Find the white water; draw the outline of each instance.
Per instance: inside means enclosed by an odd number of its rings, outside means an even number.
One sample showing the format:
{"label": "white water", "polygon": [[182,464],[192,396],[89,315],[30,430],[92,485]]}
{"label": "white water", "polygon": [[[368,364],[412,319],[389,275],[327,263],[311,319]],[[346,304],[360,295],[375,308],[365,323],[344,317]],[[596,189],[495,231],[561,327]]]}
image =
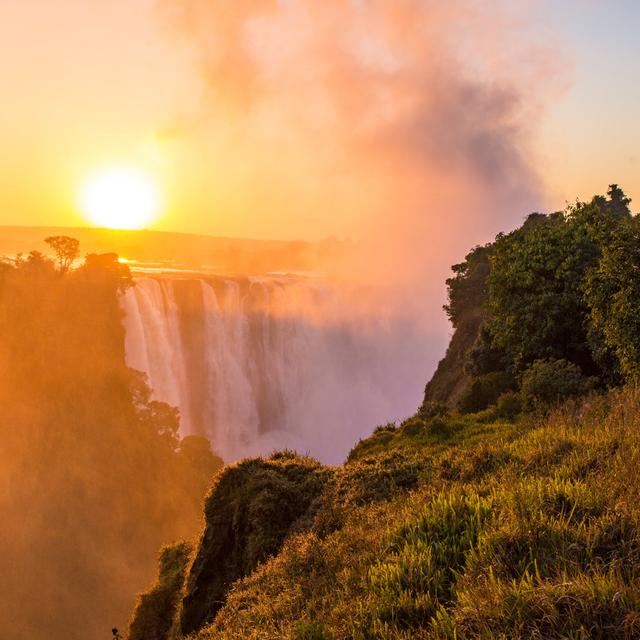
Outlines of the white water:
{"label": "white water", "polygon": [[181,410],[181,433],[207,435],[216,451],[228,462],[249,455],[270,453],[274,449],[291,448],[330,463],[340,462],[359,438],[369,435],[376,425],[410,415],[420,403],[425,381],[432,364],[426,354],[425,337],[404,322],[349,316],[338,293],[316,280],[289,277],[273,278],[178,278],[166,276],[140,278],[122,298],[126,329],[126,353],[128,365],[146,373],[155,398],[174,404]]}

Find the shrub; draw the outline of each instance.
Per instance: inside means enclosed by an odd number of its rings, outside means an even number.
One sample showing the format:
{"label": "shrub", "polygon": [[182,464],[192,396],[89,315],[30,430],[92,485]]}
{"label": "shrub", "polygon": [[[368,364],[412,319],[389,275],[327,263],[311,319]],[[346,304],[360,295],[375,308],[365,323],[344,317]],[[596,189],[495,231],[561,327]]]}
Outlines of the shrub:
{"label": "shrub", "polygon": [[440,441],[448,439],[456,427],[441,417],[435,417],[427,421],[426,426],[428,434]]}
{"label": "shrub", "polygon": [[140,596],[129,630],[129,640],[167,640],[173,625],[182,594],[186,571],[191,551],[191,547],[185,542],[162,548],[159,559],[159,573],[157,582],[150,590]]}
{"label": "shrub", "polygon": [[494,418],[511,420],[515,419],[522,410],[522,403],[520,395],[514,391],[510,391],[502,394],[498,399],[494,414]]}
{"label": "shrub", "polygon": [[382,425],[377,426],[374,430],[373,434],[376,434],[390,432],[394,432],[397,430],[397,426],[395,422],[389,422]]}
{"label": "shrub", "polygon": [[413,437],[425,434],[426,433],[426,429],[424,421],[418,417],[414,417],[403,422],[399,430],[400,434],[404,436]]}
{"label": "shrub", "polygon": [[574,364],[563,359],[548,359],[546,360],[536,360],[523,374],[521,386],[521,395],[523,406],[527,409],[533,409],[553,406],[569,398],[585,395],[595,387],[595,378],[585,377],[579,367]]}
{"label": "shrub", "polygon": [[475,413],[483,410],[490,406],[495,404],[500,396],[505,392],[514,389],[515,383],[513,376],[506,372],[493,372],[472,379],[463,392],[458,402],[458,409],[463,413]]}
{"label": "shrub", "polygon": [[428,420],[432,418],[446,418],[449,414],[449,407],[441,402],[431,401],[425,401],[418,411],[418,416],[425,420]]}

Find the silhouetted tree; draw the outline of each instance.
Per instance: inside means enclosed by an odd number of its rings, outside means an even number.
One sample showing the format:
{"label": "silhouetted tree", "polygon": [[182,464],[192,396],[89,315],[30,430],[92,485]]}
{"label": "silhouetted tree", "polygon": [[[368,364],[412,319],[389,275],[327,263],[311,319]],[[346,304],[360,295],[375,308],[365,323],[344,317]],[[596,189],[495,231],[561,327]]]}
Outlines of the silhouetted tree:
{"label": "silhouetted tree", "polygon": [[79,248],[80,244],[77,239],[67,236],[50,236],[45,238],[45,242],[52,248],[56,255],[60,271],[64,274],[79,256]]}
{"label": "silhouetted tree", "polygon": [[18,269],[31,272],[34,274],[40,273],[41,274],[51,273],[55,272],[55,267],[53,261],[39,251],[34,250],[30,252],[26,258],[21,254],[16,257],[15,265]]}
{"label": "silhouetted tree", "polygon": [[490,269],[489,259],[491,252],[491,245],[476,247],[465,256],[464,262],[452,266],[451,268],[455,275],[446,280],[448,295],[448,304],[443,308],[456,329],[462,320],[469,316],[479,316],[487,296],[487,280]]}

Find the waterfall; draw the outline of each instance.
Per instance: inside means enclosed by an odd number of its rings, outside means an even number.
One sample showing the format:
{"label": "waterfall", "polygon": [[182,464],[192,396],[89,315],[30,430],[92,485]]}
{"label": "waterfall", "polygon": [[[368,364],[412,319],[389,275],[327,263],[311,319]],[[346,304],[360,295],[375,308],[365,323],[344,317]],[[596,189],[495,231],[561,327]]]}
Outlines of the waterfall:
{"label": "waterfall", "polygon": [[430,364],[424,349],[424,337],[407,324],[357,319],[344,312],[345,301],[328,285],[312,278],[283,277],[237,278],[212,276],[190,277],[166,276],[136,278],[135,286],[127,290],[121,301],[125,317],[127,365],[146,373],[155,398],[179,407],[182,433],[204,435],[227,462],[249,455],[268,454],[274,449],[291,448],[330,463],[340,462],[359,438],[368,435],[377,424],[409,416],[419,404]]}

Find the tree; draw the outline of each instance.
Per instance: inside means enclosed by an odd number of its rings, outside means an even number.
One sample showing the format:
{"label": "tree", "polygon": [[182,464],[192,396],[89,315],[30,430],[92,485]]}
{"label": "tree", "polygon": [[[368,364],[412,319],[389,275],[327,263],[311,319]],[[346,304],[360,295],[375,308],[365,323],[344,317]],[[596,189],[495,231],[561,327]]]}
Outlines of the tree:
{"label": "tree", "polygon": [[110,252],[102,254],[87,254],[84,264],[77,271],[78,275],[93,281],[96,286],[101,282],[105,284],[109,287],[115,286],[116,290],[120,293],[124,292],[128,287],[133,285],[133,281],[128,265],[120,262],[117,253]]}
{"label": "tree", "polygon": [[[112,255],[88,257],[87,263],[61,277],[56,265],[33,252],[16,264],[0,269],[0,403],[0,489],[2,508],[2,552],[3,605],[0,611],[3,638],[48,637],[72,640],[97,637],[125,623],[135,593],[145,585],[158,547],[167,540],[188,538],[196,529],[201,516],[201,502],[215,458],[206,449],[206,441],[179,443],[177,410],[153,400],[142,375],[127,368],[119,293],[130,279],[129,270]],[[65,584],[65,598],[59,598],[60,585]],[[8,615],[20,605],[21,616]],[[42,602],[55,602],[55,607],[43,607]]]}
{"label": "tree", "polygon": [[42,273],[55,272],[55,269],[53,261],[40,252],[35,250],[30,252],[26,258],[20,256],[16,261],[16,266],[20,269],[32,272],[33,274]]}
{"label": "tree", "polygon": [[180,442],[178,453],[179,457],[184,460],[186,467],[192,472],[199,475],[203,480],[204,483],[208,483],[215,472],[223,467],[224,463],[222,459],[212,452],[210,442],[206,437],[191,435],[183,438]]}
{"label": "tree", "polygon": [[594,196],[593,203],[598,205],[601,210],[610,216],[629,217],[630,211],[629,207],[631,200],[617,184],[610,184],[607,193],[608,199],[601,196]]}
{"label": "tree", "polygon": [[522,227],[507,235],[499,235],[494,245],[488,282],[487,325],[491,335],[493,346],[506,352],[513,363],[515,372],[520,373],[535,360],[547,358],[562,358],[579,365],[587,374],[599,373],[599,369],[592,356],[587,336],[589,309],[583,298],[583,287],[588,270],[596,266],[599,258],[599,247],[591,235],[588,226],[562,212],[545,216],[538,214],[531,215]]}
{"label": "tree", "polygon": [[452,266],[451,268],[455,275],[446,280],[448,295],[448,304],[443,307],[453,325],[456,329],[463,320],[472,316],[478,317],[482,311],[482,307],[485,302],[487,293],[487,280],[490,268],[489,260],[491,252],[491,245],[475,247],[465,258],[464,262]]}
{"label": "tree", "polygon": [[516,388],[515,380],[508,372],[493,372],[472,379],[463,392],[458,402],[458,408],[461,413],[475,413],[483,410],[496,403],[501,395]]}
{"label": "tree", "polygon": [[640,218],[630,216],[621,220],[603,241],[602,256],[597,267],[590,272],[585,289],[585,297],[591,308],[591,318],[594,329],[603,339],[605,348],[611,350],[618,362],[623,375],[627,380],[640,381]]}
{"label": "tree", "polygon": [[521,386],[521,395],[524,408],[531,409],[553,406],[566,399],[584,395],[594,388],[596,379],[592,377],[585,377],[579,367],[572,363],[562,359],[548,359],[546,360],[536,360],[523,374]]}
{"label": "tree", "polygon": [[513,368],[511,359],[504,349],[499,348],[494,345],[492,336],[488,326],[487,320],[484,320],[480,326],[474,343],[468,351],[464,367],[466,373],[472,376],[480,376],[494,372],[507,371],[512,371]]}
{"label": "tree", "polygon": [[70,267],[79,255],[79,248],[80,244],[77,239],[67,236],[50,236],[45,238],[45,242],[52,248],[55,253],[59,268],[61,273],[66,273]]}

